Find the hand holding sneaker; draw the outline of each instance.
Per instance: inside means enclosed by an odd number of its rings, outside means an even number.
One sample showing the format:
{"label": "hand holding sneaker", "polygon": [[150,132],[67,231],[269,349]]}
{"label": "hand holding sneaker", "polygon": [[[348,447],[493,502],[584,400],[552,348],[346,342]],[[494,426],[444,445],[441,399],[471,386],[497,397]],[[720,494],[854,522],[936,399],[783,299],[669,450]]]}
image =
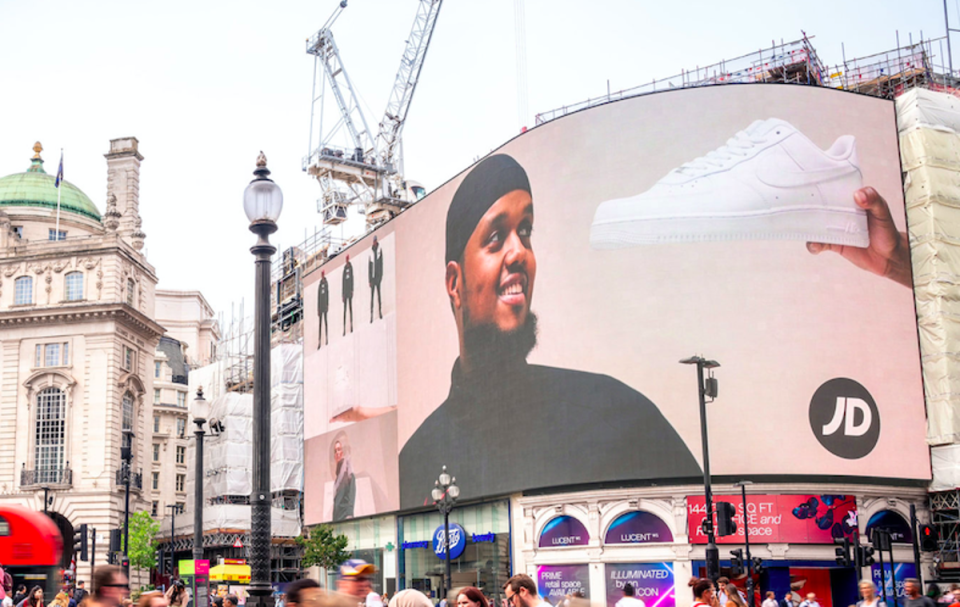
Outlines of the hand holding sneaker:
{"label": "hand holding sneaker", "polygon": [[858,267],[878,275],[886,277],[908,287],[913,287],[911,270],[909,241],[906,234],[897,230],[888,205],[873,187],[864,187],[854,192],[854,199],[858,207],[865,210],[867,214],[867,227],[869,235],[869,247],[861,248],[847,245],[807,242],[807,249],[815,255],[823,251],[834,251]]}

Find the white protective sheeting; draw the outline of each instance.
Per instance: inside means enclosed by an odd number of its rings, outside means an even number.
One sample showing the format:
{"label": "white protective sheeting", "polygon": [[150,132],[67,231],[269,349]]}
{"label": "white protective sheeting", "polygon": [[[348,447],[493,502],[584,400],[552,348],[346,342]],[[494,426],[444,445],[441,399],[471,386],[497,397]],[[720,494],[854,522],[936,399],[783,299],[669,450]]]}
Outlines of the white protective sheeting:
{"label": "white protective sheeting", "polygon": [[950,491],[960,488],[960,445],[944,445],[931,448],[931,458],[933,470],[933,478],[929,489],[931,492]]}
{"label": "white protective sheeting", "polygon": [[[252,427],[253,395],[226,391],[221,380],[225,376],[223,363],[219,362],[190,372],[190,382],[193,389],[201,385],[210,404],[204,444],[204,496],[207,503],[204,508],[204,528],[208,531],[215,529],[245,533],[250,527],[250,505],[209,502],[221,498],[250,496],[252,489]],[[283,344],[271,350],[271,488],[273,492],[290,491],[302,492],[303,484],[302,454],[303,416],[302,349],[300,345]],[[194,428],[191,423],[191,443],[188,449],[187,476],[187,512],[177,517],[177,534],[188,533],[193,523],[195,452]],[[293,537],[301,534],[299,508],[281,509],[275,503],[272,512],[272,533],[278,536]],[[211,426],[216,420],[224,426],[218,436],[213,433]],[[169,534],[169,518],[161,529],[161,535]]]}
{"label": "white protective sheeting", "polygon": [[[928,442],[932,445],[949,445],[960,440],[960,374],[958,364],[960,360],[960,100],[953,95],[915,88],[899,97],[897,101],[902,167],[905,173],[904,189],[911,247],[928,424]],[[933,457],[934,480],[954,477],[960,451],[948,447]],[[950,490],[956,486],[950,479]]]}

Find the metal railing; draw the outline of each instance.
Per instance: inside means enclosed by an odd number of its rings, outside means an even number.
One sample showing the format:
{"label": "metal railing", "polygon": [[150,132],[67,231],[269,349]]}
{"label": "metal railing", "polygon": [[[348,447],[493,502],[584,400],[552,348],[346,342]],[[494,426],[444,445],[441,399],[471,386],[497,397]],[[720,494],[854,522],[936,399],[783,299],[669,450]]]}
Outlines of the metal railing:
{"label": "metal railing", "polygon": [[20,483],[21,487],[40,485],[49,485],[72,486],[72,469],[67,466],[63,468],[50,468],[30,469],[22,468]]}

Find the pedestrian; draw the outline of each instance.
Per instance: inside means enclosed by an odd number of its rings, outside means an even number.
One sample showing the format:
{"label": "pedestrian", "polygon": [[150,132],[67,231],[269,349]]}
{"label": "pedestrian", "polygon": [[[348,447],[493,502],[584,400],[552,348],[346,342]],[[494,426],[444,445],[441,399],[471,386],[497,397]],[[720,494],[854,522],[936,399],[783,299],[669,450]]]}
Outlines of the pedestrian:
{"label": "pedestrian", "polygon": [[799,607],[820,607],[820,606],[816,599],[815,593],[811,592],[806,595],[806,599],[800,603]]}
{"label": "pedestrian", "polygon": [[626,583],[622,590],[622,598],[617,601],[614,607],[645,607],[644,601],[635,597],[635,587],[630,583]]}
{"label": "pedestrian", "polygon": [[715,603],[715,596],[713,583],[709,579],[693,577],[688,584],[692,590],[694,601],[692,607],[712,607]]}
{"label": "pedestrian", "polygon": [[145,592],[141,595],[136,607],[168,607],[169,605],[168,601],[164,594],[157,590]]}
{"label": "pedestrian", "polygon": [[370,577],[376,572],[376,567],[361,559],[350,559],[340,566],[337,582],[337,592],[353,598],[360,603],[365,603],[372,588]]}
{"label": "pedestrian", "polygon": [[904,589],[906,596],[904,603],[906,607],[936,607],[936,603],[930,598],[921,594],[921,586],[919,581],[915,578],[906,578],[904,581]]}
{"label": "pedestrian", "polygon": [[856,605],[856,607],[886,607],[885,603],[881,600],[877,594],[877,587],[871,580],[862,580],[858,586],[860,594],[862,598]]}
{"label": "pedestrian", "polygon": [[43,598],[43,589],[39,586],[33,586],[29,592],[23,600],[17,607],[44,607]]}
{"label": "pedestrian", "polygon": [[456,607],[490,607],[486,599],[480,590],[472,586],[470,587],[465,587],[458,592],[456,602]]}
{"label": "pedestrian", "polygon": [[716,596],[720,605],[724,606],[728,603],[728,598],[726,592],[726,588],[730,581],[726,576],[720,576],[716,582],[717,586],[716,591]]}
{"label": "pedestrian", "polygon": [[19,605],[26,597],[27,593],[27,588],[23,583],[17,586],[16,592],[14,595],[13,601],[15,605]]}
{"label": "pedestrian", "polygon": [[185,607],[190,600],[183,581],[177,578],[170,586],[165,593],[165,597],[168,601],[171,607]]}
{"label": "pedestrian", "polygon": [[71,587],[72,588],[67,588],[66,592],[68,597],[68,607],[77,607],[78,603],[75,599],[75,589]]}
{"label": "pedestrian", "polygon": [[725,588],[727,598],[727,602],[725,603],[725,607],[747,607],[746,603],[740,593],[738,588],[733,583],[728,583]]}
{"label": "pedestrian", "polygon": [[74,593],[74,599],[78,606],[88,594],[85,588],[85,582],[82,580],[78,580],[76,586]]}
{"label": "pedestrian", "polygon": [[308,578],[294,581],[288,584],[285,589],[285,600],[284,607],[301,607],[308,603],[315,604],[322,593],[318,583],[314,580]]}
{"label": "pedestrian", "polygon": [[392,597],[389,603],[389,607],[433,607],[431,600],[421,592],[414,589],[406,589],[398,592]]}
{"label": "pedestrian", "polygon": [[58,593],[50,604],[51,607],[69,607],[69,602],[70,600],[68,594],[62,591]]}
{"label": "pedestrian", "polygon": [[536,584],[531,577],[525,574],[516,574],[509,579],[503,587],[508,607],[547,607],[550,605],[540,597],[538,593]]}
{"label": "pedestrian", "polygon": [[11,574],[5,571],[5,570],[1,562],[0,565],[0,599],[5,598],[13,593],[13,580]]}
{"label": "pedestrian", "polygon": [[794,607],[793,595],[792,591],[788,591],[784,595],[783,599],[779,603],[779,607]]}
{"label": "pedestrian", "polygon": [[778,603],[775,597],[775,592],[771,591],[767,591],[765,600],[761,603],[761,607],[779,607]]}
{"label": "pedestrian", "polygon": [[93,604],[97,607],[120,607],[129,595],[129,582],[121,567],[111,565],[99,566],[94,572],[92,580]]}
{"label": "pedestrian", "polygon": [[239,598],[235,595],[231,594],[224,597],[223,602],[224,607],[238,607],[239,603]]}

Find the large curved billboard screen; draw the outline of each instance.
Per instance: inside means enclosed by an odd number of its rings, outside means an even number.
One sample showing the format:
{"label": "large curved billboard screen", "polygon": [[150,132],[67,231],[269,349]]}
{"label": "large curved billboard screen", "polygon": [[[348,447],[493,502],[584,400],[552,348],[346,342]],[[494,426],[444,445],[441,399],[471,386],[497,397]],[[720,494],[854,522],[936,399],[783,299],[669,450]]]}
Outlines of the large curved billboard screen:
{"label": "large curved billboard screen", "polygon": [[426,505],[443,464],[456,478],[463,499],[529,490],[614,483],[695,481],[702,473],[696,368],[678,362],[697,354],[717,361],[718,398],[709,406],[712,471],[716,475],[810,477],[866,476],[912,481],[929,478],[920,368],[894,109],[890,101],[821,88],[779,85],[742,85],[670,91],[600,106],[559,119],[517,137],[430,194],[424,200],[305,277],[305,440],[307,523],[341,519]]}

